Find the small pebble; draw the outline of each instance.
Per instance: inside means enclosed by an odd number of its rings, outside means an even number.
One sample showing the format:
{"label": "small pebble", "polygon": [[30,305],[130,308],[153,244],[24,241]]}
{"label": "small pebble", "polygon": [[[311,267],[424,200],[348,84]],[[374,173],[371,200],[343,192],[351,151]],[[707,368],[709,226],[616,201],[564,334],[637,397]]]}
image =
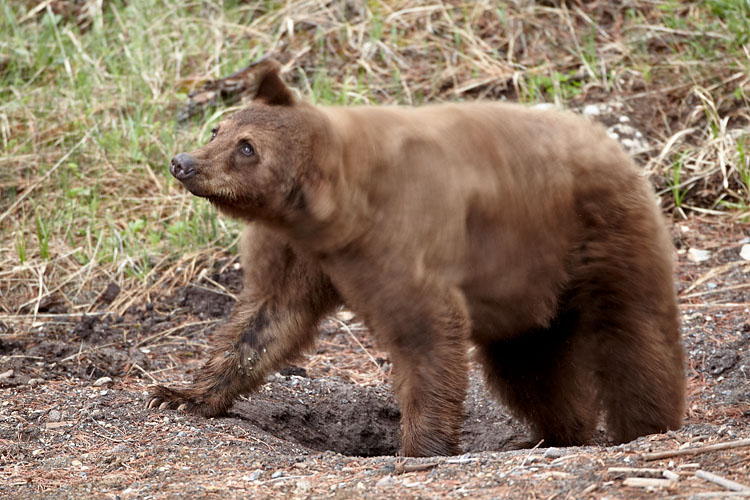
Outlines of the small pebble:
{"label": "small pebble", "polygon": [[281,477],[284,471],[278,470],[272,474],[271,478],[274,479]]}
{"label": "small pebble", "polygon": [[44,381],[44,379],[40,378],[31,378],[30,380],[29,378],[28,385],[31,387],[36,387],[43,383]]}
{"label": "small pebble", "polygon": [[243,477],[244,480],[249,481],[257,481],[260,477],[262,474],[262,470],[258,469],[252,472],[248,475]]}
{"label": "small pebble", "polygon": [[52,410],[48,413],[47,420],[49,422],[58,422],[61,420],[62,416],[60,411],[56,410]]}
{"label": "small pebble", "polygon": [[563,456],[564,456],[564,452],[558,448],[550,447],[552,448],[549,448],[545,451],[543,456],[546,458],[559,458]]}
{"label": "small pebble", "polygon": [[386,476],[377,481],[376,486],[377,487],[385,487],[393,485],[396,482],[394,477],[390,474]]}
{"label": "small pebble", "polygon": [[296,482],[296,493],[306,493],[310,491],[312,487],[312,486],[310,482],[305,480],[300,480]]}
{"label": "small pebble", "polygon": [[109,451],[113,454],[125,453],[125,452],[129,451],[129,447],[126,445],[122,444],[118,444],[113,448]]}

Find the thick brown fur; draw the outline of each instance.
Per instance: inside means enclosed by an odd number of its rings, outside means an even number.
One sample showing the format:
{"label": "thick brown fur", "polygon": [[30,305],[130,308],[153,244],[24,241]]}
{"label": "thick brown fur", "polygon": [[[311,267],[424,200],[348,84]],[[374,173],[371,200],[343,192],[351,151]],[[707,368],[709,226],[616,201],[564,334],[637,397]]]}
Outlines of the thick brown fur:
{"label": "thick brown fur", "polygon": [[684,408],[685,376],[671,266],[671,243],[649,185],[619,146],[598,126],[576,116],[496,103],[449,104],[410,109],[394,107],[324,108],[298,101],[280,80],[276,62],[265,61],[257,66],[258,95],[251,105],[220,124],[214,138],[202,148],[173,160],[172,170],[192,193],[208,198],[222,211],[247,222],[242,249],[245,289],[228,323],[216,334],[210,359],[189,388],[179,390],[157,387],[149,406],[179,407],[204,415],[222,415],[240,394],[257,389],[268,373],[278,369],[313,344],[319,320],[343,302],[363,318],[392,357],[395,387],[402,411],[402,452],[408,456],[457,454],[467,384],[468,346],[475,345],[490,388],[550,446],[586,443],[594,431],[600,410],[605,411],[609,433],[616,442],[680,427]]}

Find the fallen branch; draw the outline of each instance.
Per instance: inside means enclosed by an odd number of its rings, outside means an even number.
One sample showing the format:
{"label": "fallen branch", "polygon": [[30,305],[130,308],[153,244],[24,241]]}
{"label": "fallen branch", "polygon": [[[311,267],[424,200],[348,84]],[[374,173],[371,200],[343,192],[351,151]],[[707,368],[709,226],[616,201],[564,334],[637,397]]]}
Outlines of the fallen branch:
{"label": "fallen branch", "polygon": [[715,474],[702,470],[696,470],[695,476],[705,480],[719,485],[731,491],[750,492],[750,487],[740,483],[727,479]]}
{"label": "fallen branch", "polygon": [[669,450],[660,452],[648,453],[642,455],[642,458],[647,461],[662,459],[685,455],[694,455],[713,451],[750,446],[750,439],[744,439],[730,442],[720,443],[694,448],[689,448],[678,450]]}

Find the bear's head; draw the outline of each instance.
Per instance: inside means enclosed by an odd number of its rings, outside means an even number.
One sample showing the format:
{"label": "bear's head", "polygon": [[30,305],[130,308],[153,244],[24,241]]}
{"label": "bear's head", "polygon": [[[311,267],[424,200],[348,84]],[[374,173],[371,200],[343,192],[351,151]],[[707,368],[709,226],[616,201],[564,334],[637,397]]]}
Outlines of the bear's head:
{"label": "bear's head", "polygon": [[325,155],[329,127],[326,118],[312,106],[298,100],[279,76],[280,64],[274,60],[266,59],[250,67],[257,91],[250,105],[217,125],[208,144],[190,153],[179,153],[170,162],[170,172],[193,194],[206,198],[228,215],[247,220],[264,219],[270,221],[282,221],[308,209],[309,196],[320,183],[321,173],[318,163],[320,158]]}

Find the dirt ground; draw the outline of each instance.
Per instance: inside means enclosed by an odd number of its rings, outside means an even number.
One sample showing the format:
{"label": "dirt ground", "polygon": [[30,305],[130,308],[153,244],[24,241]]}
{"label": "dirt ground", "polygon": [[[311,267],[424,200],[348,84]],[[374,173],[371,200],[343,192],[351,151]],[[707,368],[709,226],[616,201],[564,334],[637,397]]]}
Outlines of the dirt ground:
{"label": "dirt ground", "polygon": [[[750,496],[750,492],[735,492],[703,478],[702,470],[750,486],[750,444],[717,451],[705,451],[648,461],[647,452],[686,449],[750,438],[750,285],[747,280],[750,262],[740,256],[742,245],[750,243],[750,226],[723,219],[691,219],[673,223],[677,266],[675,273],[683,317],[684,343],[689,360],[688,410],[684,427],[677,432],[648,436],[620,446],[608,446],[602,431],[593,446],[559,449],[537,448],[517,449],[527,443],[526,430],[486,393],[477,369],[472,372],[461,456],[406,460],[396,457],[399,413],[388,383],[389,361],[354,315],[343,310],[323,324],[317,349],[298,366],[291,366],[272,376],[260,392],[241,399],[226,418],[206,419],[171,411],[147,410],[148,388],[152,383],[187,383],[202,361],[212,332],[229,313],[240,285],[239,263],[229,255],[216,259],[212,269],[188,286],[164,294],[145,297],[118,316],[106,309],[120,291],[114,283],[102,291],[100,310],[83,317],[66,313],[64,304],[49,299],[41,305],[37,325],[23,331],[0,321],[0,498],[239,498],[654,498],[722,498],[728,495]],[[652,478],[646,486],[631,478]]]}

